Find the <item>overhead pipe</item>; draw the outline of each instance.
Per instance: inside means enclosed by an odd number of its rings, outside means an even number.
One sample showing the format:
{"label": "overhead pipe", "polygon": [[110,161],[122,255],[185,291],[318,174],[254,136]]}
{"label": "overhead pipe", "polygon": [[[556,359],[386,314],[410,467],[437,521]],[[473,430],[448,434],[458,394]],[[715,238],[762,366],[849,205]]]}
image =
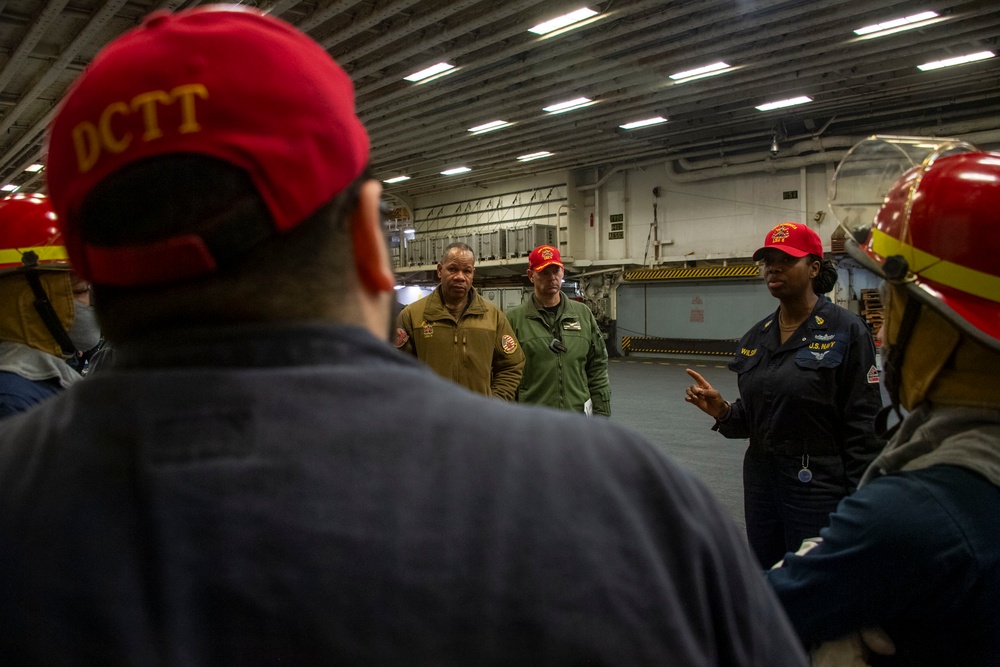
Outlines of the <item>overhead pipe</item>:
{"label": "overhead pipe", "polygon": [[692,161],[682,156],[675,160],[682,171],[680,173],[706,169],[762,162],[783,164],[791,156],[799,156],[810,153],[823,153],[836,149],[848,149],[869,135],[863,136],[851,136],[829,137],[812,139],[781,147],[781,153],[786,153],[786,157],[775,157],[766,151],[711,158],[696,161]]}
{"label": "overhead pipe", "polygon": [[636,169],[646,167],[657,166],[670,158],[664,157],[666,156],[637,163],[630,163],[626,165],[619,165],[612,168],[596,182],[591,184],[582,184],[577,186],[577,190],[584,192],[598,189],[614,175],[628,169]]}
{"label": "overhead pipe", "polygon": [[575,279],[610,273],[615,273],[624,271],[625,265],[618,266],[571,275],[572,279]]}
{"label": "overhead pipe", "polygon": [[[564,203],[557,206],[556,219],[556,246],[560,249],[560,254],[566,257],[572,257],[570,250],[570,229],[569,212],[577,207],[568,203]],[[564,236],[562,233],[561,211],[564,207],[566,210],[566,231]],[[566,241],[561,240],[564,237]]]}
{"label": "overhead pipe", "polygon": [[[807,155],[784,158],[774,158],[766,151],[750,154],[706,160],[693,163],[682,158],[665,161],[668,179],[678,183],[686,183],[756,173],[772,173],[783,170],[791,170],[816,165],[839,163],[848,152],[849,148],[870,135],[865,137],[830,137],[821,141],[821,145],[835,147],[840,146],[848,150],[825,150]],[[954,136],[959,135],[963,139],[981,148],[987,149],[1000,143],[1000,130],[973,133],[941,131],[944,128],[935,128],[936,134],[904,132],[906,136],[924,136],[928,138]],[[813,142],[796,143],[797,150],[802,150]],[[675,165],[680,166],[684,171],[678,171]]]}

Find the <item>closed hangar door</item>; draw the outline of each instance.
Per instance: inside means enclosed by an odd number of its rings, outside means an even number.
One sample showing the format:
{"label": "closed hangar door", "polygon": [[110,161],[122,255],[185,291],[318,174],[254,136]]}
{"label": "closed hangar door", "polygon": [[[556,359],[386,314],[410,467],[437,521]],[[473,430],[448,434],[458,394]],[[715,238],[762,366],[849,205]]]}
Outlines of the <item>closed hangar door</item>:
{"label": "closed hangar door", "polygon": [[[759,278],[734,280],[716,279],[711,280],[624,284],[617,288],[617,342],[624,353],[648,351],[705,354],[728,354],[735,350],[735,344],[753,324],[775,310],[778,305]],[[652,339],[666,339],[662,343]]]}

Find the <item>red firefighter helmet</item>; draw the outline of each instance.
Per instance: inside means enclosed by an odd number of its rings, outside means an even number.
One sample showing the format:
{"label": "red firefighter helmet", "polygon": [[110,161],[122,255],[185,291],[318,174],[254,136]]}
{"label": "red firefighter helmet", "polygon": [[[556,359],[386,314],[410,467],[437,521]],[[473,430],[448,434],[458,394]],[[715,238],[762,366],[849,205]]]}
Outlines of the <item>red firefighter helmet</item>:
{"label": "red firefighter helmet", "polygon": [[0,274],[33,269],[58,270],[69,270],[69,265],[66,251],[61,238],[61,234],[56,224],[56,216],[46,196],[17,194],[0,199]]}
{"label": "red firefighter helmet", "polygon": [[937,310],[959,328],[994,349],[1000,349],[1000,154],[981,152],[962,152],[937,156],[909,169],[889,189],[874,219],[866,239],[847,239],[847,249],[851,255],[888,280],[903,287],[921,302]]}

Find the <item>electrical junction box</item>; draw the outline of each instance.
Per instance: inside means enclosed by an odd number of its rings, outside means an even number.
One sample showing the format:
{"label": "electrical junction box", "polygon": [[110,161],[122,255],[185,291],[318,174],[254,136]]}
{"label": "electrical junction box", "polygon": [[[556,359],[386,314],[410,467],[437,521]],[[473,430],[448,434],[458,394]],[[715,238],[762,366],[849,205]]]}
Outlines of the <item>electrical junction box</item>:
{"label": "electrical junction box", "polygon": [[506,241],[506,257],[511,258],[527,257],[534,248],[543,245],[556,245],[556,225],[533,224],[526,227],[505,229]]}

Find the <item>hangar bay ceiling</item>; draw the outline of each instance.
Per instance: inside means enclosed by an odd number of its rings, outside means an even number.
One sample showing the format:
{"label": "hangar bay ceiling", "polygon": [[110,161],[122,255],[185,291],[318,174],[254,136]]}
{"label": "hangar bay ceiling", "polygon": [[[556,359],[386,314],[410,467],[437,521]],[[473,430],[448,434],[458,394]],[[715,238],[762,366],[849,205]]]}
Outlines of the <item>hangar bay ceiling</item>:
{"label": "hangar bay ceiling", "polygon": [[[345,67],[357,85],[357,108],[372,137],[374,174],[382,180],[405,175],[410,179],[387,187],[402,199],[473,184],[486,185],[546,171],[583,170],[589,174],[663,159],[676,178],[754,161],[776,161],[847,148],[847,141],[876,132],[925,135],[960,134],[1000,146],[1000,57],[926,72],[918,65],[976,53],[995,52],[1000,34],[1000,11],[995,0],[684,0],[609,0],[595,3],[528,0],[259,0],[255,5],[295,25],[315,38]],[[29,171],[45,160],[44,131],[67,88],[102,46],[155,9],[176,10],[199,4],[180,0],[8,0],[0,5],[0,184],[24,192],[44,191],[44,171]],[[539,36],[528,29],[555,16],[585,6],[596,12],[586,25],[559,34]],[[853,30],[926,11],[938,15],[915,29],[875,38],[860,38]],[[721,61],[730,66],[723,74],[681,82],[669,76]],[[454,67],[447,75],[419,84],[403,78],[442,61]],[[760,105],[801,95],[812,99],[807,104],[768,111],[757,110]],[[544,113],[545,106],[585,97],[590,104],[564,113]],[[667,121],[630,131],[619,126],[656,116]],[[508,124],[493,131],[476,134],[468,130],[497,120]],[[464,166],[470,171],[447,178],[441,171]],[[550,156],[521,162],[518,157],[544,151]]]}

